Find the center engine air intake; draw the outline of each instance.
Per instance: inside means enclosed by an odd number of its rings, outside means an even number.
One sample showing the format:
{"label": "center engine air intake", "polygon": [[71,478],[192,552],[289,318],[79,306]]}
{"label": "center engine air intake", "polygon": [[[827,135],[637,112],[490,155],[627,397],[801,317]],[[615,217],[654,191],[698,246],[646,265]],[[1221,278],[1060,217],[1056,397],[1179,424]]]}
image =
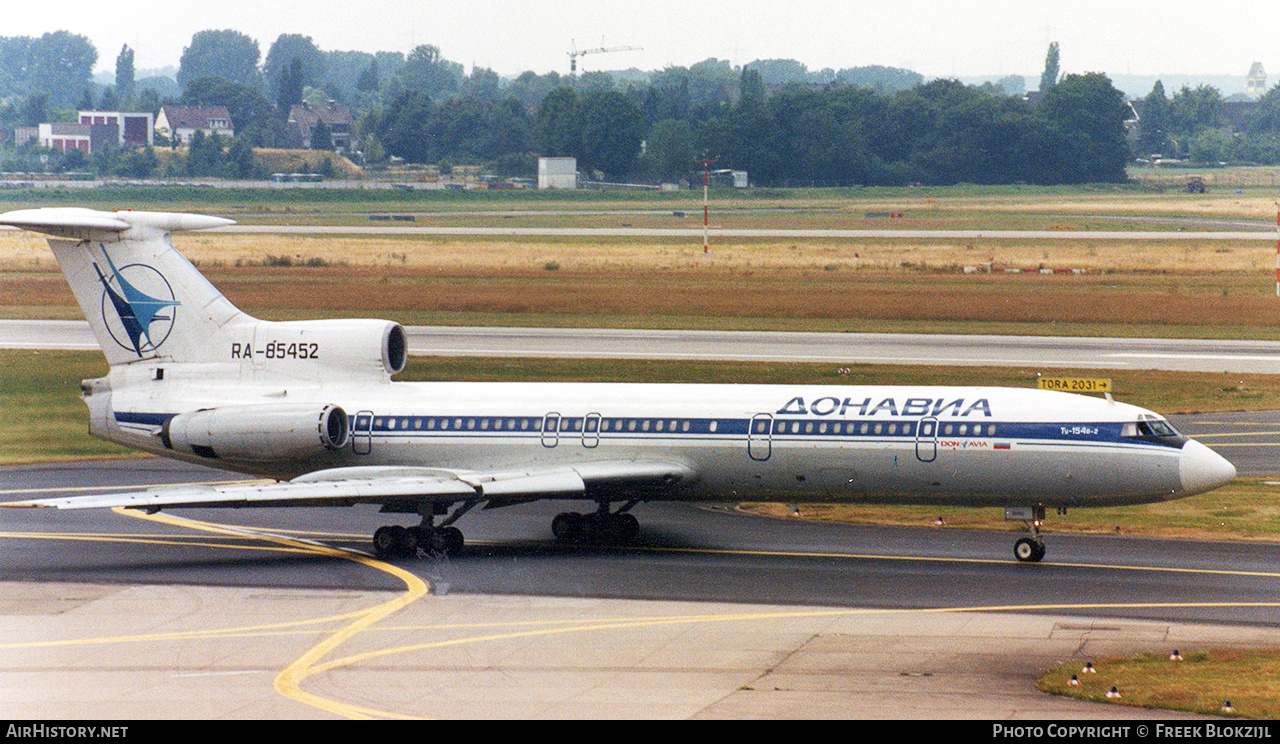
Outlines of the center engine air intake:
{"label": "center engine air intake", "polygon": [[335,405],[301,404],[267,404],[261,405],[230,406],[198,410],[177,415],[163,425],[160,435],[165,448],[206,458],[251,461],[310,458],[345,446],[350,438],[350,422],[345,410]]}

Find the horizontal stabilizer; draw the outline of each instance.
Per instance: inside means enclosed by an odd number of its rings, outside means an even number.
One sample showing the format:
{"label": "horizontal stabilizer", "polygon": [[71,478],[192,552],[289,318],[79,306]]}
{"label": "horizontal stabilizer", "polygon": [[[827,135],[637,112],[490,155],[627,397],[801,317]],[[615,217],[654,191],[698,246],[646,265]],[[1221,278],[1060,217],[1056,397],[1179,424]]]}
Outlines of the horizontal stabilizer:
{"label": "horizontal stabilizer", "polygon": [[80,240],[93,239],[111,239],[127,231],[160,233],[210,229],[234,224],[233,220],[196,214],[131,211],[105,212],[82,208],[63,207],[20,210],[0,214],[0,224],[60,237]]}

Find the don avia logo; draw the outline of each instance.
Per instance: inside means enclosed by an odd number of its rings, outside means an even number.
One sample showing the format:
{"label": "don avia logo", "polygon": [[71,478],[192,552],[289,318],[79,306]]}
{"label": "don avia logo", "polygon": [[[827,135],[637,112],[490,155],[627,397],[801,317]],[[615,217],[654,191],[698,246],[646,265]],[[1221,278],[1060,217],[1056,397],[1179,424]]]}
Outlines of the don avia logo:
{"label": "don avia logo", "polygon": [[165,342],[172,331],[177,310],[180,305],[167,279],[153,267],[138,263],[117,267],[103,246],[99,244],[110,270],[109,274],[104,272],[97,262],[93,264],[104,290],[102,300],[102,316],[107,330],[118,345],[139,355],[155,351]]}

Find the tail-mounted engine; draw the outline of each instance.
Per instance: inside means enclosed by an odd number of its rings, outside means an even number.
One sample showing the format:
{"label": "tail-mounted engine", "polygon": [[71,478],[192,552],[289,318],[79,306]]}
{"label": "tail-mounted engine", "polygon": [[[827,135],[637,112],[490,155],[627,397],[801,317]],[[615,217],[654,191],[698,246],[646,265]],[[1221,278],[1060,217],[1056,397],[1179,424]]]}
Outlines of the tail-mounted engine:
{"label": "tail-mounted engine", "polygon": [[334,405],[298,404],[267,404],[263,405],[229,406],[198,410],[177,415],[163,425],[160,436],[165,447],[174,451],[212,459],[258,462],[283,459],[297,460],[315,456],[343,447],[351,435],[349,417],[342,408]]}
{"label": "tail-mounted engine", "polygon": [[328,320],[278,322],[261,321],[246,327],[244,332],[227,333],[228,359],[261,380],[284,378],[313,381],[388,379],[404,369],[407,359],[407,339],[403,327],[398,323],[382,320],[332,319]]}

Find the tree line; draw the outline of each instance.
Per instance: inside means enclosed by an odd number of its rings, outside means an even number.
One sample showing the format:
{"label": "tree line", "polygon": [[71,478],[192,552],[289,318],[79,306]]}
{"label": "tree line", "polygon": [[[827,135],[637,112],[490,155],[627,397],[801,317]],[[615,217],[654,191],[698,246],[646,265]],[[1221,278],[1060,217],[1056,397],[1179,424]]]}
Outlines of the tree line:
{"label": "tree line", "polygon": [[[1132,156],[1125,124],[1133,115],[1122,93],[1102,74],[1059,75],[1052,45],[1038,101],[1024,98],[1020,76],[973,87],[951,80],[928,81],[913,71],[878,66],[813,71],[794,60],[760,60],[738,67],[717,59],[655,71],[588,72],[575,77],[529,71],[508,80],[483,67],[467,70],[428,44],[406,53],[321,50],[303,34],[281,34],[263,56],[257,41],[232,29],[197,32],[180,57],[174,89],[135,76],[132,50],[126,45],[117,57],[115,85],[96,89],[90,79],[98,54],[88,39],[61,31],[39,37],[0,37],[0,119],[7,132],[83,108],[157,110],[161,104],[226,105],[236,125],[236,140],[204,142],[186,160],[190,174],[252,175],[252,148],[282,146],[291,105],[338,101],[357,111],[357,143],[351,156],[373,167],[397,159],[410,163],[481,164],[502,175],[532,175],[538,155],[578,157],[580,170],[604,179],[676,180],[693,175],[696,159],[713,158],[716,167],[748,171],[754,184],[773,186],[1122,181]],[[1153,91],[1144,104],[1137,152],[1176,152],[1278,162],[1280,149],[1271,144],[1280,128],[1280,94],[1274,90],[1258,104],[1260,115],[1247,137],[1223,129],[1220,94],[1198,88],[1161,103],[1163,91]],[[144,171],[156,158],[127,153],[110,156],[98,166],[124,174]],[[67,166],[55,155],[49,167]],[[324,147],[325,132],[311,138]]]}

